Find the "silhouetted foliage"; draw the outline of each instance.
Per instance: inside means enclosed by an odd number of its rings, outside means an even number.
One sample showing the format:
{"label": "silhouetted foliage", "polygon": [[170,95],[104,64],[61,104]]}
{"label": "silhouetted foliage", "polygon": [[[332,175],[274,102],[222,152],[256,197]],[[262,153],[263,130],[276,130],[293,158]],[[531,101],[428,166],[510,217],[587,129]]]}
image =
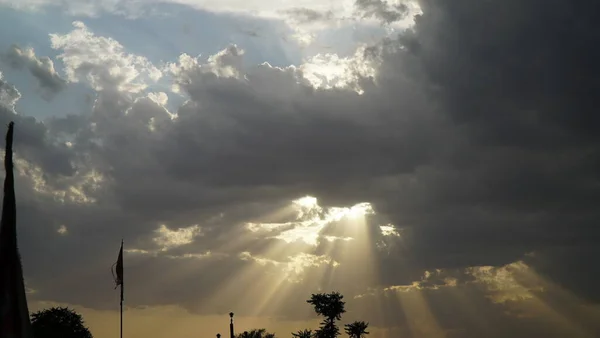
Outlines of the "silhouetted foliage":
{"label": "silhouetted foliage", "polygon": [[308,329],[304,329],[306,330],[301,330],[294,333],[292,333],[292,336],[296,338],[313,338],[315,334],[314,334],[312,330]]}
{"label": "silhouetted foliage", "polygon": [[367,323],[363,321],[355,321],[355,322],[348,324],[345,325],[345,331],[348,335],[351,338],[362,338],[369,334],[370,333],[365,330],[368,328],[368,323]]}
{"label": "silhouetted foliage", "polygon": [[275,338],[275,334],[266,332],[266,329],[262,328],[263,329],[254,329],[250,331],[246,331],[237,335],[236,338]]}
{"label": "silhouetted foliage", "polygon": [[326,293],[312,294],[311,299],[307,300],[307,303],[312,304],[314,308],[316,313],[321,316],[328,320],[340,320],[342,314],[346,312],[345,309],[345,303],[346,302],[342,301],[343,297],[339,292],[334,292],[330,293]]}
{"label": "silhouetted foliage", "polygon": [[326,293],[312,294],[310,299],[306,301],[313,306],[316,313],[324,318],[319,329],[315,333],[315,338],[335,338],[340,335],[339,329],[336,324],[336,320],[340,320],[343,313],[345,313],[345,302],[342,300],[344,296],[337,292],[332,292],[330,293]]}
{"label": "silhouetted foliage", "polygon": [[328,320],[324,320],[321,324],[320,328],[315,331],[315,333],[314,337],[317,338],[335,338],[340,335],[340,332],[338,326],[333,322]]}
{"label": "silhouetted foliage", "polygon": [[32,314],[31,316],[31,320],[34,336],[36,338],[93,338],[92,334],[84,324],[82,316],[69,308],[63,307],[53,307],[53,308],[42,310]]}

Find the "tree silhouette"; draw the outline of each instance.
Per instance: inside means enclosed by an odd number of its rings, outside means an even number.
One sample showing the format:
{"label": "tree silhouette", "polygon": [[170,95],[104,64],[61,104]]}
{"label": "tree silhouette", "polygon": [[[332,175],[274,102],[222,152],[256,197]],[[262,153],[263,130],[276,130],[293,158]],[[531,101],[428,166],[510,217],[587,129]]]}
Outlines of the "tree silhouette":
{"label": "tree silhouette", "polygon": [[42,310],[32,314],[31,316],[31,320],[34,336],[36,338],[93,338],[91,333],[84,323],[82,316],[74,311],[66,307],[53,307],[53,308]]}
{"label": "tree silhouette", "polygon": [[254,329],[250,331],[244,331],[244,332],[237,335],[236,338],[275,338],[275,334],[266,332],[266,329],[262,328],[263,329]]}
{"label": "tree silhouette", "polygon": [[345,331],[348,335],[351,338],[363,338],[370,333],[365,330],[367,329],[369,324],[363,321],[355,321],[355,322],[348,324],[345,325]]}
{"label": "tree silhouette", "polygon": [[314,335],[313,331],[309,329],[304,329],[306,330],[302,330],[295,332],[297,333],[292,333],[292,336],[296,338],[313,338],[314,336]]}
{"label": "tree silhouette", "polygon": [[335,338],[340,335],[339,329],[336,324],[336,320],[340,320],[343,313],[345,313],[345,302],[342,300],[344,296],[337,292],[332,292],[330,293],[326,293],[312,294],[310,299],[306,301],[313,306],[316,313],[324,318],[319,329],[315,333],[315,338]]}

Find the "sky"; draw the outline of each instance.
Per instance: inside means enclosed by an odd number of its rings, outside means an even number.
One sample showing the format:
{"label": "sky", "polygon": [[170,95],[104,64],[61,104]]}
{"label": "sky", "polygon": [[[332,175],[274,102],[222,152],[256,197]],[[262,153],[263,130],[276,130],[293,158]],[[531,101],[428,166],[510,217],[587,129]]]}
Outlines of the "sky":
{"label": "sky", "polygon": [[306,302],[312,293],[340,291],[347,303],[341,325],[356,320],[368,321],[374,338],[600,337],[599,231],[600,165],[597,102],[600,86],[598,1],[536,0],[328,0],[137,0],[0,0],[0,125],[14,120],[19,243],[31,311],[60,304],[81,311],[95,338],[115,337],[119,331],[119,295],[110,272],[123,238],[125,250],[125,338],[208,337],[228,333],[229,311],[235,312],[236,331],[263,327],[283,338],[300,329],[317,327],[319,320]]}

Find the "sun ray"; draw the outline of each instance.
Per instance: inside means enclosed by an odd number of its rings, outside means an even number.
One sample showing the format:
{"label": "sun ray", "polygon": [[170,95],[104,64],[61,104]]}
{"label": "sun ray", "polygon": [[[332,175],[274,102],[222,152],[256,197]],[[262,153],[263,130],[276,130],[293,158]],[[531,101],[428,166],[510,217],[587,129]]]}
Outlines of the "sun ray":
{"label": "sun ray", "polygon": [[[283,266],[284,266],[288,263],[284,260],[280,261],[271,261],[268,263],[274,266],[271,272],[267,274],[260,271],[260,267],[256,267],[259,273],[259,277],[253,281],[253,283],[248,285],[247,294],[249,297],[246,298],[253,298],[253,308],[251,312],[252,315],[259,315],[263,313],[266,302],[271,300],[275,294],[282,294],[282,288],[288,283],[287,276],[285,275]],[[269,255],[275,257],[277,256],[282,257],[285,253],[286,249],[284,244],[279,243],[270,250]],[[256,299],[256,295],[260,295],[260,299]]]}
{"label": "sun ray", "polygon": [[210,298],[208,300],[205,304],[198,304],[204,308],[212,306],[212,304],[221,303],[226,299],[237,299],[239,304],[235,304],[240,308],[250,301],[247,301],[248,291],[249,287],[252,286],[263,272],[260,268],[256,266],[261,264],[256,262],[246,255],[243,252],[238,259],[247,261],[241,270],[233,271],[229,276]]}
{"label": "sun ray", "polygon": [[[257,220],[236,226],[231,232],[221,235],[226,238],[231,238],[223,252],[238,252],[237,256],[231,256],[246,262],[236,271],[231,273],[219,288],[203,306],[211,306],[225,299],[236,299],[236,306],[254,315],[262,315],[269,306],[269,311],[281,305],[290,293],[305,288],[320,288],[341,283],[348,285],[356,292],[378,278],[378,274],[371,234],[376,225],[370,223],[368,217],[375,213],[369,203],[359,203],[349,207],[321,207],[315,197],[306,196],[290,202],[289,206],[280,208]],[[343,272],[338,271],[340,264],[335,257],[345,261],[347,265]],[[211,263],[211,267],[218,270],[226,267]]]}
{"label": "sun ray", "polygon": [[542,293],[548,293],[553,297],[557,296],[562,298],[562,306],[572,305],[569,308],[574,304],[579,303],[575,296],[548,280],[543,278],[533,269],[523,262],[518,262],[510,265],[514,267],[515,279],[521,286],[526,287],[525,285],[540,285],[543,292],[535,292],[530,291],[530,297],[526,303],[535,311],[547,318],[551,318],[551,321],[562,328],[568,336],[586,338],[595,336],[580,324],[573,312],[562,311],[558,308],[553,306],[541,297]]}
{"label": "sun ray", "polygon": [[[480,267],[473,267],[466,270],[475,278],[475,282],[485,287],[489,299],[493,302],[504,306],[516,316],[525,314],[529,317],[548,322],[547,325],[552,325],[552,329],[564,336],[591,337],[595,336],[582,324],[585,311],[581,311],[581,304],[586,304],[546,279],[542,278],[534,269],[522,261],[518,261],[501,267],[484,266]],[[557,300],[560,306],[555,305]]]}
{"label": "sun ray", "polygon": [[466,314],[465,318],[469,321],[469,325],[476,328],[481,332],[489,333],[493,326],[489,319],[483,315],[484,310],[479,307],[482,307],[471,300],[463,288],[453,287],[445,289],[446,293],[456,307],[458,311],[462,311]]}
{"label": "sun ray", "polygon": [[339,215],[334,218],[337,220],[336,225],[341,231],[339,235],[353,239],[348,241],[335,241],[331,250],[335,252],[334,256],[340,255],[340,261],[342,266],[338,269],[334,269],[332,279],[339,283],[347,284],[350,280],[354,282],[348,286],[353,295],[364,293],[367,286],[375,285],[379,284],[379,273],[374,244],[371,234],[370,227],[375,226],[368,221],[368,215],[373,212],[369,204],[359,204],[353,207],[333,211]]}
{"label": "sun ray", "polygon": [[229,268],[221,262],[228,257],[221,256],[217,256],[201,258],[188,257],[174,258],[161,257],[145,255],[146,256],[128,260],[125,257],[127,263],[126,268],[130,271],[134,271],[139,267],[144,265],[155,264],[156,260],[160,259],[171,260],[178,260],[185,261],[185,264],[169,264],[165,262],[160,263],[162,269],[161,273],[145,279],[136,285],[135,292],[137,294],[146,295],[154,292],[158,292],[164,287],[165,283],[172,284],[176,284],[183,280],[192,276],[212,274],[222,274],[224,271],[226,276]]}
{"label": "sun ray", "polygon": [[446,336],[445,332],[440,326],[437,320],[431,311],[428,303],[423,295],[421,290],[413,289],[405,292],[396,291],[396,296],[403,309],[406,317],[408,327],[413,337],[420,337],[443,338]]}
{"label": "sun ray", "polygon": [[[266,292],[262,289],[263,293],[259,302],[256,303],[254,310],[253,315],[259,316],[265,313],[265,310],[268,306],[272,309],[280,309],[283,303],[291,291],[295,286],[288,280],[284,274],[280,274],[279,277],[275,277],[271,282]],[[263,285],[263,289],[264,287],[267,285]]]}
{"label": "sun ray", "polygon": [[[306,286],[306,280],[309,279],[312,281],[321,279],[326,267],[331,265],[335,266],[337,263],[324,256],[320,256],[309,253],[300,253],[290,256],[289,254],[286,259],[282,261],[279,267],[279,275],[273,277],[269,284],[268,291],[264,292],[264,285],[262,289],[263,296],[260,302],[256,304],[256,312],[261,314],[267,306],[276,308],[282,304],[290,293],[295,290],[303,290]],[[285,249],[287,245],[284,243],[274,247],[266,254],[271,257],[285,257]]]}

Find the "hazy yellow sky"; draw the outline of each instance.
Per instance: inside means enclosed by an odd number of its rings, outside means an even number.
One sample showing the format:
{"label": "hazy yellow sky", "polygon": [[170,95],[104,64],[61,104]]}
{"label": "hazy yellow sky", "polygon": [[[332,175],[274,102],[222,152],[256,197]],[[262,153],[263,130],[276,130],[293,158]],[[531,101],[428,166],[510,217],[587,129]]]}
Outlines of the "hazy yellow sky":
{"label": "hazy yellow sky", "polygon": [[[221,333],[222,337],[229,337],[229,317],[227,313],[220,316],[209,316],[193,315],[178,307],[156,307],[143,309],[126,309],[124,313],[124,337],[131,338],[151,338],[171,337],[192,338],[215,337],[217,333]],[[29,310],[33,312],[54,306],[67,306],[75,310],[83,316],[85,321],[95,338],[113,338],[119,336],[119,311],[100,311],[73,305],[42,302],[32,302]],[[305,321],[283,321],[260,317],[243,317],[235,316],[235,328],[237,333],[256,328],[266,328],[270,332],[276,333],[278,337],[291,336],[291,332],[305,329],[318,327],[319,320]],[[370,330],[372,337],[386,337],[381,329],[374,328]]]}

